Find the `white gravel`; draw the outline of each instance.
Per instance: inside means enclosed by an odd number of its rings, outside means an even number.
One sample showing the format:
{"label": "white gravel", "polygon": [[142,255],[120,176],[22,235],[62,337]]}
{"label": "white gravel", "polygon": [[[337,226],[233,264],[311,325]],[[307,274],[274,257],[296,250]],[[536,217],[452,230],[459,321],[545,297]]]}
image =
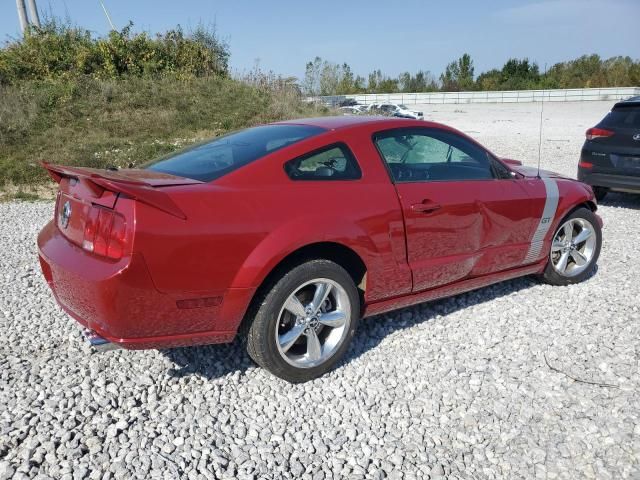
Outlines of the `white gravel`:
{"label": "white gravel", "polygon": [[[338,369],[320,379],[303,385],[290,385],[253,366],[238,345],[138,352],[120,351],[93,355],[81,338],[80,329],[56,305],[40,274],[35,247],[36,233],[52,214],[52,203],[0,203],[0,478],[106,479],[111,478],[407,478],[640,478],[640,323],[638,274],[640,267],[640,196],[615,194],[599,208],[605,222],[604,244],[597,274],[583,284],[562,288],[542,285],[528,279],[512,281],[448,299],[369,319],[362,324],[346,360]],[[497,153],[536,163],[538,105],[448,105],[423,107],[430,118],[448,123],[474,135]],[[595,123],[609,108],[609,103],[547,104],[543,166],[573,175],[585,128]],[[592,385],[575,379],[612,385]]]}

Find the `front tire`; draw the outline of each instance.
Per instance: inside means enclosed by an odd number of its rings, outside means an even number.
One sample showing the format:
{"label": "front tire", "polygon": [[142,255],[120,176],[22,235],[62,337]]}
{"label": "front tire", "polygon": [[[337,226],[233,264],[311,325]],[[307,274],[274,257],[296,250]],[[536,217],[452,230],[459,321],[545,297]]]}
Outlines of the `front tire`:
{"label": "front tire", "polygon": [[330,370],[345,353],[356,330],[360,312],[360,302],[357,289],[351,276],[340,266],[328,260],[316,259],[296,266],[266,287],[248,314],[247,320],[251,322],[247,332],[247,351],[255,362],[275,375],[293,383],[305,382],[318,377]]}
{"label": "front tire", "polygon": [[552,243],[549,255],[549,260],[542,276],[543,281],[553,285],[568,285],[581,282],[590,276],[596,265],[601,250],[602,236],[600,225],[594,213],[586,208],[579,208],[563,219],[552,237]]}

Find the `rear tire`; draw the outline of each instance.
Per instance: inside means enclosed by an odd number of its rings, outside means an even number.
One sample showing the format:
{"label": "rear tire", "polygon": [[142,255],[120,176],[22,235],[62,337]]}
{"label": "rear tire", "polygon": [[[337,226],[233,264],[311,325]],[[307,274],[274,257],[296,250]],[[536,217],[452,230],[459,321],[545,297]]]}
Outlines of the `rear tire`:
{"label": "rear tire", "polygon": [[601,187],[593,186],[592,188],[594,192],[595,197],[598,202],[602,201],[605,197],[609,191],[609,189],[605,187]]}
{"label": "rear tire", "polygon": [[542,280],[549,284],[563,286],[581,282],[590,276],[594,269],[600,253],[602,241],[602,235],[600,225],[594,213],[586,208],[579,208],[567,216],[561,221],[552,238],[552,243],[549,255],[549,260],[541,277]]}
{"label": "rear tire", "polygon": [[345,353],[356,330],[360,312],[360,302],[358,292],[353,280],[344,268],[329,260],[317,259],[296,266],[267,286],[248,313],[247,350],[250,356],[256,363],[282,379],[294,383],[304,382],[318,377],[332,369]]}

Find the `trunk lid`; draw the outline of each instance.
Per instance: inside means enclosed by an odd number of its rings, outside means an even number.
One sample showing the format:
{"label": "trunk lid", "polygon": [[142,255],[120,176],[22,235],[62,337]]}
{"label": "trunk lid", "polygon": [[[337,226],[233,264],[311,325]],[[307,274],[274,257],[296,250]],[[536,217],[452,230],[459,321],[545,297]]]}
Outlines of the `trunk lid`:
{"label": "trunk lid", "polygon": [[92,232],[92,238],[104,239],[109,237],[118,222],[127,235],[131,235],[134,222],[132,209],[124,205],[116,209],[116,204],[119,197],[123,195],[154,207],[171,215],[186,219],[185,215],[163,188],[173,186],[200,184],[200,181],[148,170],[131,169],[114,171],[91,168],[68,167],[43,163],[43,166],[59,185],[55,211],[55,221],[61,233],[71,242],[84,248],[86,247],[87,234],[96,224],[109,231]]}
{"label": "trunk lid", "polygon": [[58,194],[55,210],[55,221],[58,228],[63,235],[75,245],[82,246],[84,235],[85,223],[92,206],[91,202],[74,195],[72,189],[65,188],[66,191],[60,190]]}
{"label": "trunk lid", "polygon": [[163,191],[162,187],[203,184],[197,180],[149,170],[133,169],[120,170],[116,171],[79,167],[68,167],[43,163],[42,165],[59,185],[61,196],[73,198],[80,202],[96,204],[110,208],[114,208],[117,197],[123,194],[180,218],[187,218],[167,193]]}

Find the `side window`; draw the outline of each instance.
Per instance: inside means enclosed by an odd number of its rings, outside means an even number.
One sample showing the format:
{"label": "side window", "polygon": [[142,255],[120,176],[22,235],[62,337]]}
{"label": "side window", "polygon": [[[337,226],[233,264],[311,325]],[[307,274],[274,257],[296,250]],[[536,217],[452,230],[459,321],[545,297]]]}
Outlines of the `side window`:
{"label": "side window", "polygon": [[417,128],[397,129],[378,133],[374,137],[374,141],[383,159],[387,165],[395,182],[442,181],[475,180],[493,179],[494,176],[489,156],[485,150],[454,133],[435,129]]}
{"label": "side window", "polygon": [[345,144],[335,144],[310,153],[292,160],[288,162],[284,165],[285,171],[292,180],[352,180],[361,178],[361,171],[357,162],[354,156]]}

